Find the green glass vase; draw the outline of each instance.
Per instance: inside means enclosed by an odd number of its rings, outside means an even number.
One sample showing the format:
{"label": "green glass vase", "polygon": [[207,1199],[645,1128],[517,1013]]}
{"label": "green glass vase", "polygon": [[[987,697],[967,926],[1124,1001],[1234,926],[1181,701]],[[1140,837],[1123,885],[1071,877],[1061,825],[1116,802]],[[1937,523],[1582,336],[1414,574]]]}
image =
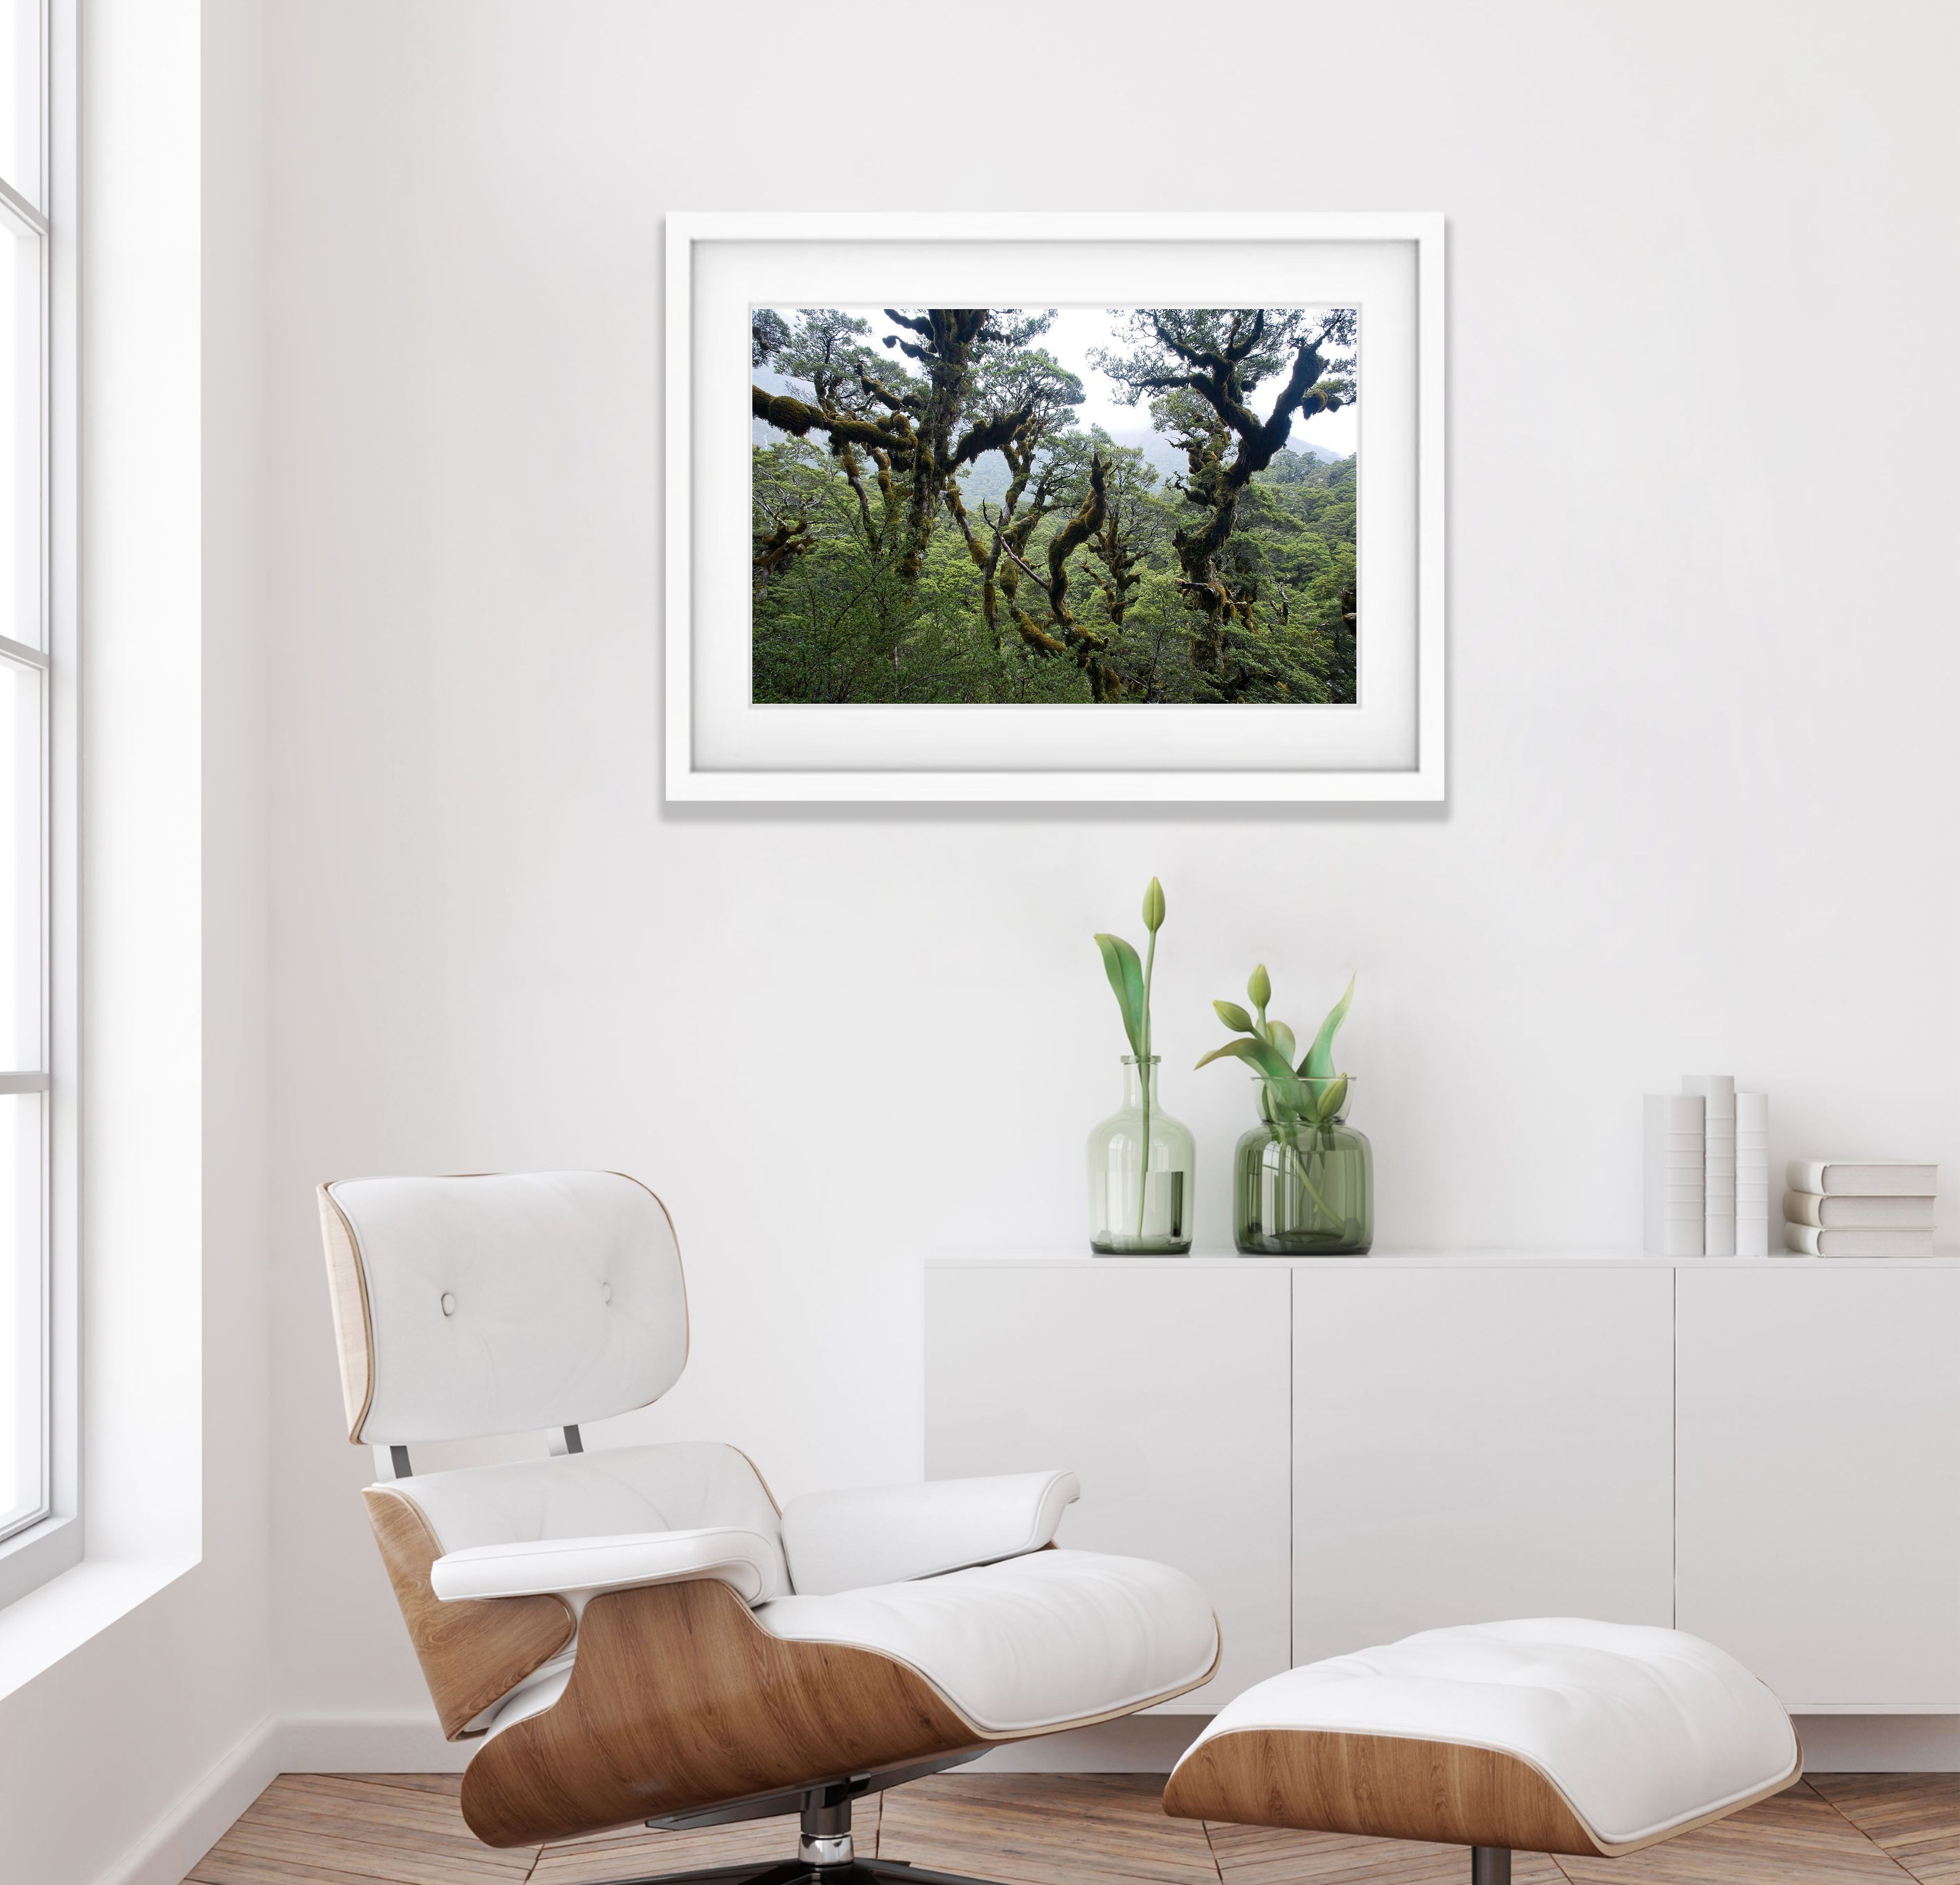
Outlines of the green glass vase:
{"label": "green glass vase", "polygon": [[1192,1240],[1195,1142],[1188,1129],[1164,1113],[1156,1097],[1158,1056],[1141,1069],[1134,1057],[1125,1056],[1123,1106],[1091,1131],[1087,1148],[1091,1250],[1099,1255],[1180,1256],[1188,1253]]}
{"label": "green glass vase", "polygon": [[[1351,1080],[1328,1117],[1319,1124],[1277,1103],[1266,1082],[1260,1081],[1261,1122],[1239,1140],[1234,1154],[1234,1230],[1236,1249],[1244,1255],[1287,1256],[1361,1255],[1370,1250],[1373,1234],[1372,1152],[1367,1138],[1344,1122],[1354,1091]],[[1303,1080],[1310,1100],[1319,1097],[1315,1089],[1333,1084]]]}

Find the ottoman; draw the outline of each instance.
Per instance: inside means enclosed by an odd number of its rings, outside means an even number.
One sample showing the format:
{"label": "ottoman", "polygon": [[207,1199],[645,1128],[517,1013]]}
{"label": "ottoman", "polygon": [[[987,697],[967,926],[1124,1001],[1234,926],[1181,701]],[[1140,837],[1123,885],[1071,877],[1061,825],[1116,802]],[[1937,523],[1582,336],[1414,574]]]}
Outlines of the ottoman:
{"label": "ottoman", "polygon": [[1427,1631],[1389,1645],[1304,1666],[1256,1685],[1223,1708],[1179,1762],[1166,1787],[1165,1810],[1178,1817],[1472,1846],[1475,1885],[1509,1885],[1511,1849],[1617,1857],[1669,1839],[1780,1792],[1801,1776],[1802,1752],[1787,1714],[1769,1689],[1726,1653],[1694,1636],[1665,1629],[1551,1618]]}

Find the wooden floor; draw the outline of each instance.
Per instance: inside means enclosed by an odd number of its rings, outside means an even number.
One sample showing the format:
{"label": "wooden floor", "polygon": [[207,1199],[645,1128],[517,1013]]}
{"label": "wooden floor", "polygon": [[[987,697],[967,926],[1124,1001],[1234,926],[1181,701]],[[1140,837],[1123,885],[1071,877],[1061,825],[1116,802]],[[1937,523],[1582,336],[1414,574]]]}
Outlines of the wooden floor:
{"label": "wooden floor", "polygon": [[[1176,1821],[1160,1813],[1158,1781],[1144,1775],[938,1775],[859,1805],[856,1828],[859,1852],[1018,1885],[1468,1885],[1468,1859],[1462,1849]],[[796,1823],[788,1818],[691,1834],[620,1833],[553,1845],[497,1852],[478,1844],[461,1822],[457,1775],[286,1775],[275,1782],[188,1876],[195,1885],[590,1885],[668,1871],[793,1857]],[[1772,1801],[1646,1853],[1615,1861],[1519,1855],[1513,1885],[1960,1885],[1960,1775],[1817,1775]]]}

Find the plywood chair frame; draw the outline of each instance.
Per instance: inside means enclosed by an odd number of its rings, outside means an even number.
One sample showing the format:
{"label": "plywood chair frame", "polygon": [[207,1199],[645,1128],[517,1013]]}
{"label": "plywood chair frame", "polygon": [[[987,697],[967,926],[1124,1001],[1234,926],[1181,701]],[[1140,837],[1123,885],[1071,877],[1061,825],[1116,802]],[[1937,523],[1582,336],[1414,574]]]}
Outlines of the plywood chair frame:
{"label": "plywood chair frame", "polygon": [[[414,1481],[408,1447],[435,1428],[425,1401],[405,1415],[399,1387],[402,1275],[441,1294],[441,1316],[451,1314],[450,1286],[422,1266],[371,1276],[361,1207],[349,1209],[324,1185],[319,1199],[349,1439],[374,1448],[380,1480],[364,1494],[371,1524],[446,1737],[456,1741],[485,1737],[463,1776],[464,1820],[485,1843],[503,1848],[573,1838],[638,1822],[676,1830],[798,1811],[802,1834],[794,1860],[667,1875],[662,1885],[714,1881],[833,1885],[984,1885],[979,1881],[854,1855],[850,1826],[854,1800],[972,1759],[994,1745],[1117,1718],[1201,1686],[1217,1670],[1214,1617],[1211,1666],[1188,1680],[1104,1711],[1009,1731],[982,1727],[911,1662],[861,1644],[776,1635],[760,1622],[743,1594],[712,1575],[560,1594],[438,1597],[434,1568],[447,1553]],[[682,1338],[656,1366],[684,1367],[686,1302],[676,1239],[671,1246]],[[583,1451],[577,1425],[554,1431],[553,1454]],[[463,1342],[503,1339],[508,1313]],[[596,1419],[628,1405],[618,1398],[577,1416]],[[575,1412],[561,1395],[549,1420],[565,1422]],[[533,1712],[515,1704],[529,1684],[538,1698]],[[625,1174],[546,1174],[555,1181]]]}

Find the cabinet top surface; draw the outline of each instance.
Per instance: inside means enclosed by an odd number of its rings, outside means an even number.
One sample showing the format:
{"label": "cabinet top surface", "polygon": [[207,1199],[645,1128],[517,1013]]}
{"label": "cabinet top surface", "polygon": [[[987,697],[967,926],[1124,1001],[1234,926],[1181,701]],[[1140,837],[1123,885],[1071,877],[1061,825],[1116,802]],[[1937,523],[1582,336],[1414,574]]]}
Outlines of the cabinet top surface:
{"label": "cabinet top surface", "polygon": [[929,1251],[924,1259],[928,1268],[1070,1267],[1087,1269],[1150,1270],[1313,1269],[1360,1266],[1403,1269],[1493,1267],[1623,1267],[1671,1270],[1721,1269],[1769,1270],[1914,1269],[1960,1268],[1960,1251],[1943,1251],[1928,1257],[1822,1258],[1786,1253],[1765,1257],[1666,1257],[1618,1250],[1524,1250],[1498,1249],[1371,1253],[1363,1256],[1287,1257],[1246,1256],[1229,1250],[1195,1250],[1186,1256],[1104,1256],[1083,1253],[1077,1247],[1028,1247]]}

